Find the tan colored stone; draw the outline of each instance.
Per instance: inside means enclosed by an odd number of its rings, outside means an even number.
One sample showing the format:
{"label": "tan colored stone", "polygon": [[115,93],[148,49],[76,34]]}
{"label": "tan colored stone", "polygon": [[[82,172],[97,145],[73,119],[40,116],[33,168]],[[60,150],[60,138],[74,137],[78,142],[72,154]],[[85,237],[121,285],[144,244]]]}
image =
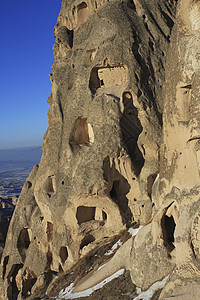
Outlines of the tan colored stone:
{"label": "tan colored stone", "polygon": [[[73,280],[75,287],[74,291],[81,291],[93,286],[122,268],[129,269],[132,281],[139,289],[146,290],[155,283],[169,275],[168,281],[158,299],[172,297],[186,299],[198,297],[200,241],[199,217],[200,213],[199,186],[200,160],[199,81],[200,77],[199,62],[199,46],[200,12],[199,1],[187,0],[179,0],[176,18],[175,15],[176,1],[141,0],[127,1],[116,0],[108,1],[67,1],[63,0],[61,9],[55,29],[54,62],[50,76],[52,91],[48,100],[49,106],[49,127],[44,136],[43,155],[39,166],[35,166],[24,186],[10,224],[0,267],[0,286],[2,300],[27,298],[34,299],[43,297],[56,287],[56,282],[62,282],[64,289]],[[120,239],[121,244],[112,257],[106,258],[106,265],[103,267],[104,253],[101,247],[107,247],[107,240],[110,241],[123,232],[126,241],[122,243],[123,235]],[[127,230],[137,224],[144,226],[132,238]],[[90,269],[90,260],[101,259],[100,268]]]}

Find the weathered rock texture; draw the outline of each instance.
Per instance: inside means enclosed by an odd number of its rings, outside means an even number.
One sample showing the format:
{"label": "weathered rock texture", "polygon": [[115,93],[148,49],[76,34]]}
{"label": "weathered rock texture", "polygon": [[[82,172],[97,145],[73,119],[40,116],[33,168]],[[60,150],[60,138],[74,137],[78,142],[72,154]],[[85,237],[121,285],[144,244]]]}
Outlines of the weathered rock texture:
{"label": "weathered rock texture", "polygon": [[[45,295],[57,297],[59,291],[74,282],[74,292],[87,289],[124,267],[130,273],[132,282],[127,289],[130,299],[137,296],[135,285],[145,291],[155,282],[168,278],[165,288],[153,296],[162,299],[200,299],[199,275],[200,259],[200,201],[199,197],[200,139],[199,101],[200,61],[200,0],[183,0],[177,1],[155,0],[63,1],[55,30],[54,61],[50,78],[52,82],[52,92],[49,98],[49,127],[44,137],[43,154],[40,164],[34,167],[23,189],[10,225],[1,262],[1,299],[36,299]],[[143,225],[134,238],[127,232],[130,227],[137,227]],[[111,255],[105,252],[120,238],[119,245]],[[117,299],[123,299],[124,288]],[[97,300],[99,293],[89,297]],[[107,265],[98,269],[104,260]],[[102,299],[110,299],[106,293]]]}

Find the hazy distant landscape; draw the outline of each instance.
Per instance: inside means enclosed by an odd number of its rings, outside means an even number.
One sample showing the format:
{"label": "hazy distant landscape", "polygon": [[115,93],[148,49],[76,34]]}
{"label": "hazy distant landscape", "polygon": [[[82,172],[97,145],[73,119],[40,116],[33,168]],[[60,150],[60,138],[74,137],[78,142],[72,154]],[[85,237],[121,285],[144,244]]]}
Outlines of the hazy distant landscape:
{"label": "hazy distant landscape", "polygon": [[32,169],[35,164],[39,163],[42,153],[41,147],[29,147],[25,148],[21,148],[4,150],[0,150],[0,196],[18,196],[25,181]]}
{"label": "hazy distant landscape", "polygon": [[39,163],[42,154],[41,147],[29,147],[27,148],[20,148],[16,149],[0,150],[0,257],[1,257],[4,246],[8,228],[13,212],[23,185],[32,169],[35,164]]}

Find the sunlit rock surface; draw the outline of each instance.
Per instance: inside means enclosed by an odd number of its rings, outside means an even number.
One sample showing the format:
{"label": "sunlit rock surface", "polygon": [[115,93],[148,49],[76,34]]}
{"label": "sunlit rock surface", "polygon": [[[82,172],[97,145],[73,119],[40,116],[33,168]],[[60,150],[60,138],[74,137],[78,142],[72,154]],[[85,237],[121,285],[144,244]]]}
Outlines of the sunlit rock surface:
{"label": "sunlit rock surface", "polygon": [[[0,276],[1,299],[14,299],[52,297],[59,299],[69,299],[93,288],[97,290],[92,294],[83,294],[91,299],[124,299],[140,299],[144,292],[155,299],[181,299],[199,299],[200,237],[199,179],[200,157],[199,107],[200,51],[200,1],[187,0],[173,1],[144,0],[123,1],[112,0],[108,1],[64,1],[55,28],[54,62],[50,76],[53,89],[49,98],[49,127],[44,136],[43,153],[40,163],[34,167],[24,186],[8,230],[7,239],[1,261]],[[101,285],[108,277],[115,280],[105,286]],[[114,274],[119,274],[121,281],[113,278]]]}

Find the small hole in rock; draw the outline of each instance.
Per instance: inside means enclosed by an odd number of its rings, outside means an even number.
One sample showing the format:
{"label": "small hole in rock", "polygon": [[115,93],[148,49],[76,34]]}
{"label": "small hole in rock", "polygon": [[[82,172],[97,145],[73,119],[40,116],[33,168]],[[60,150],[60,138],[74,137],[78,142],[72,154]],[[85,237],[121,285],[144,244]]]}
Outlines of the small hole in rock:
{"label": "small hole in rock", "polygon": [[107,216],[106,212],[102,211],[102,216],[103,220],[107,220]]}
{"label": "small hole in rock", "polygon": [[29,190],[32,186],[32,183],[29,181],[27,181],[27,187]]}
{"label": "small hole in rock", "polygon": [[147,192],[149,197],[151,197],[152,192],[152,188],[154,183],[157,176],[157,173],[155,173],[150,175],[149,175],[147,179]]}
{"label": "small hole in rock", "polygon": [[46,252],[46,257],[47,261],[46,268],[47,270],[51,268],[50,267],[51,265],[53,260],[52,253],[49,248],[47,254]]}
{"label": "small hole in rock", "polygon": [[102,80],[100,80],[100,85],[103,86],[104,85],[104,81]]}
{"label": "small hole in rock", "polygon": [[61,265],[59,263],[59,272],[61,273],[65,272],[64,271]]}
{"label": "small hole in rock", "polygon": [[59,254],[62,262],[63,263],[67,260],[68,256],[68,252],[67,247],[61,247],[60,250]]}
{"label": "small hole in rock", "polygon": [[47,222],[47,229],[46,234],[47,232],[47,238],[48,242],[53,240],[53,224],[51,222]]}
{"label": "small hole in rock", "polygon": [[3,265],[3,280],[4,280],[6,272],[6,268],[9,260],[9,256],[7,256],[4,258]]}
{"label": "small hole in rock", "polygon": [[17,247],[22,259],[22,261],[24,261],[26,256],[26,250],[29,248],[30,242],[29,234],[27,229],[25,228],[23,228],[20,232],[17,243]]}
{"label": "small hole in rock", "polygon": [[80,250],[84,248],[82,247],[84,247],[91,243],[95,240],[93,236],[91,235],[87,235],[89,236],[84,237],[82,241],[80,246]]}

